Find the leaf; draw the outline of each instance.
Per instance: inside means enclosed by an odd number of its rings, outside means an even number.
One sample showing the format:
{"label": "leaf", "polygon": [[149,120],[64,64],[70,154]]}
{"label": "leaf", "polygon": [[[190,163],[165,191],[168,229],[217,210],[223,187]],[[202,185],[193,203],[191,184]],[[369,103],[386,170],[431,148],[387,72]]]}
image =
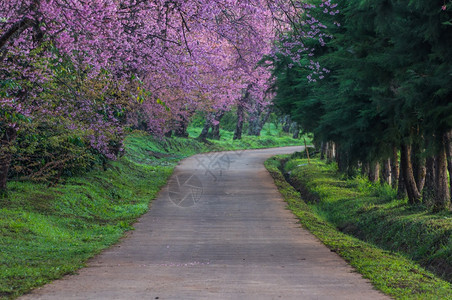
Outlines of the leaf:
{"label": "leaf", "polygon": [[158,102],[156,103],[164,107],[166,111],[170,111],[170,108],[165,104],[167,103],[164,103],[161,99],[157,98],[156,102]]}

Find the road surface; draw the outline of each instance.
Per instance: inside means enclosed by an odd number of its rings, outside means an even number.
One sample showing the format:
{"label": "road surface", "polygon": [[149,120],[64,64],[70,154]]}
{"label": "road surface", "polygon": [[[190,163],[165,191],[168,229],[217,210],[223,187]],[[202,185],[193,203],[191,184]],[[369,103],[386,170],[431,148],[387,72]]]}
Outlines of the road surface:
{"label": "road surface", "polygon": [[89,261],[88,266],[80,270],[77,275],[70,275],[36,290],[21,298],[28,299],[262,299],[386,299],[336,254],[332,252],[308,232],[300,227],[292,213],[288,210],[271,177],[263,166],[264,161],[272,155],[301,151],[302,147],[287,147],[285,148],[202,154],[186,159],[177,167],[168,185],[152,203],[150,211],[139,219],[135,227],[121,242]]}

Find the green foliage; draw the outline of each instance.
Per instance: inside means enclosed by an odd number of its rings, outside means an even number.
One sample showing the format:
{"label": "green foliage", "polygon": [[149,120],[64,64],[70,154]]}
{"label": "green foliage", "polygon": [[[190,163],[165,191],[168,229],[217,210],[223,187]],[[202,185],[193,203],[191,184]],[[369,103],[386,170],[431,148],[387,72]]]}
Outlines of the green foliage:
{"label": "green foliage", "polygon": [[[443,134],[452,128],[452,107],[450,100],[452,93],[451,69],[452,61],[452,37],[449,26],[445,25],[451,18],[451,8],[441,9],[445,1],[414,1],[336,0],[340,14],[333,16],[318,14],[320,21],[328,26],[324,32],[335,37],[317,50],[315,57],[301,57],[301,66],[294,64],[289,58],[282,56],[272,63],[277,89],[276,105],[301,125],[304,131],[314,132],[317,142],[334,141],[338,146],[338,151],[345,157],[349,166],[356,166],[357,162],[372,162],[390,157],[392,145],[398,147],[401,142],[411,142],[422,136],[432,144],[442,142]],[[312,71],[304,67],[309,59],[319,62],[321,66],[332,71],[316,82],[306,80]],[[333,20],[340,23],[340,27],[331,24]]]}
{"label": "green foliage", "polygon": [[[375,246],[378,242],[379,235],[383,234],[388,237],[395,232],[385,232],[391,230],[391,226],[404,216],[406,220],[402,229],[397,229],[398,235],[392,238],[393,242],[406,243],[414,242],[409,237],[415,237],[417,248],[425,241],[417,235],[423,226],[430,224],[436,224],[432,229],[424,230],[424,238],[434,239],[439,236],[450,238],[451,217],[444,215],[430,215],[412,211],[399,203],[387,202],[367,193],[374,193],[372,187],[366,187],[366,192],[359,191],[357,187],[360,183],[341,180],[337,174],[334,164],[328,165],[315,160],[308,166],[306,160],[289,160],[285,166],[285,170],[292,172],[291,179],[295,176],[308,186],[305,191],[318,193],[320,201],[316,204],[307,204],[300,198],[300,194],[286,181],[280,169],[282,162],[286,160],[287,156],[270,158],[265,164],[292,212],[299,218],[301,224],[319,238],[325,245],[348,261],[359,272],[369,279],[376,288],[397,299],[451,299],[452,285],[422,268],[407,257],[406,252],[399,253]],[[366,230],[368,237],[367,242],[349,235],[353,225],[357,228],[353,231]],[[422,226],[412,220],[425,214]],[[349,226],[341,229],[346,233],[338,231],[337,227],[340,222]],[[373,211],[380,211],[377,218],[369,219]],[[443,251],[447,247],[444,243],[437,255]],[[409,226],[413,226],[411,230],[406,230]],[[429,245],[423,245],[424,250]],[[391,220],[386,222],[380,220]]]}
{"label": "green foliage", "polygon": [[126,143],[130,153],[116,162],[112,162],[107,171],[94,171],[83,177],[68,178],[65,184],[50,188],[42,184],[27,182],[11,182],[9,197],[1,200],[0,225],[0,243],[2,250],[0,254],[0,297],[14,297],[27,291],[33,287],[41,285],[65,274],[71,273],[83,266],[84,262],[102,249],[116,242],[123,234],[125,230],[129,230],[137,217],[147,211],[150,199],[154,198],[172,171],[175,161],[165,160],[151,164],[142,163],[138,148],[153,147],[156,142],[142,135],[133,135],[127,139]]}
{"label": "green foliage", "polygon": [[363,178],[359,177],[352,179],[341,179],[336,170],[335,164],[326,164],[319,160],[315,160],[309,165],[302,165],[307,161],[303,159],[288,160],[284,169],[291,172],[290,180],[298,186],[303,186],[305,194],[310,193],[318,196],[319,201],[312,205],[311,209],[328,222],[345,232],[377,245],[387,250],[398,252],[417,262],[438,275],[450,281],[452,277],[452,212],[434,213],[423,207],[412,207],[406,204],[406,200],[397,200],[395,191],[386,185],[373,184]]}
{"label": "green foliage", "polygon": [[[82,176],[66,178],[65,183],[50,187],[46,184],[27,181],[11,181],[8,186],[10,192],[8,197],[0,201],[0,298],[14,298],[36,287],[67,274],[72,273],[83,266],[87,259],[116,242],[128,230],[132,230],[135,219],[148,210],[150,201],[155,197],[181,159],[200,152],[291,145],[299,142],[289,138],[251,137],[232,142],[232,132],[225,132],[221,140],[204,144],[192,138],[157,139],[139,131],[129,134],[125,140],[125,155],[118,160],[108,163],[105,170],[94,170]],[[78,138],[65,140],[61,145],[63,136],[56,133],[57,137],[36,135],[32,141],[27,141],[34,151],[63,151],[67,147],[68,155],[76,156]],[[197,132],[192,127],[190,133]],[[33,133],[26,138],[33,137]]]}
{"label": "green foliage", "polygon": [[101,156],[96,154],[87,147],[86,134],[80,130],[69,130],[63,119],[57,120],[50,116],[46,119],[29,126],[25,126],[20,130],[15,144],[10,172],[10,177],[22,180],[30,180],[37,182],[55,183],[63,176],[65,177],[83,173],[89,170],[101,161]]}
{"label": "green foliage", "polygon": [[[293,139],[291,134],[282,133],[280,129],[276,129],[274,125],[268,123],[263,129],[260,136],[251,136],[243,135],[242,140],[233,140],[234,133],[231,131],[222,130],[220,133],[221,137],[220,140],[212,140],[209,142],[214,143],[211,149],[219,150],[253,149],[275,147],[292,146],[301,145],[303,136],[301,140]],[[198,127],[194,127],[190,126],[188,129],[189,136],[194,138],[198,137],[202,129]],[[311,138],[305,136],[308,144],[311,142]]]}
{"label": "green foliage", "polygon": [[[234,132],[236,128],[237,120],[237,111],[235,108],[230,111],[226,112],[225,113],[221,120],[220,124],[220,128],[224,130]],[[248,124],[248,122],[247,121],[244,125],[244,132],[246,132],[246,128]]]}
{"label": "green foliage", "polygon": [[[230,131],[230,132],[234,132],[236,127],[237,121],[237,113],[236,108],[233,109],[229,111],[226,111],[221,119],[220,126],[221,130]],[[197,112],[192,118],[190,123],[190,127],[195,128],[203,128],[206,121],[207,114],[204,112]],[[246,121],[244,124],[244,132],[246,132],[246,127],[247,129],[248,124]]]}
{"label": "green foliage", "polygon": [[197,111],[192,117],[190,121],[190,126],[198,128],[202,128],[204,125],[206,118],[206,113],[202,111]]}
{"label": "green foliage", "polygon": [[[0,157],[5,165],[10,165],[8,179],[25,180],[50,184],[55,184],[66,177],[85,172],[95,167],[102,167],[108,160],[117,157],[122,144],[122,130],[119,126],[125,107],[124,95],[125,92],[120,92],[107,71],[103,70],[94,78],[88,78],[86,72],[77,69],[68,58],[59,55],[58,50],[49,44],[41,45],[32,51],[32,57],[37,59],[23,59],[31,63],[48,79],[43,81],[38,89],[21,74],[10,74],[6,76],[17,79],[0,81],[0,97],[5,101],[0,108],[0,135],[3,141],[0,153]],[[56,55],[53,59],[43,56],[42,52],[48,45]],[[7,136],[13,137],[7,144],[4,140]],[[12,156],[11,164],[8,160]]]}

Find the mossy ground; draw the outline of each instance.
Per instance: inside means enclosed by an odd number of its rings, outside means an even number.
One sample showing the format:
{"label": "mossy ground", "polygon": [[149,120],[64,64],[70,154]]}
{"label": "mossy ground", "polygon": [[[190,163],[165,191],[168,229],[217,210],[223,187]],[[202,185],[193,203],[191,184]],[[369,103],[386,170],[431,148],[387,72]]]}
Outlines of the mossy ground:
{"label": "mossy ground", "polygon": [[[125,142],[126,153],[120,160],[107,164],[105,171],[102,167],[80,177],[66,178],[64,182],[54,187],[30,182],[9,182],[9,197],[0,200],[0,298],[14,298],[36,287],[67,274],[72,273],[84,266],[86,260],[118,241],[125,231],[133,229],[133,224],[137,218],[148,210],[151,201],[165,184],[177,162],[188,156],[207,151],[273,147],[300,144],[300,140],[295,140],[285,135],[277,136],[245,137],[240,141],[232,141],[232,133],[226,131],[220,141],[212,141],[208,145],[193,139],[172,138],[159,140],[140,132],[129,134]],[[197,129],[192,128],[190,133],[195,136]]]}
{"label": "mossy ground", "polygon": [[[451,261],[452,237],[452,215],[448,212],[434,214],[422,207],[409,207],[405,200],[396,200],[394,191],[388,186],[373,185],[361,178],[349,180],[343,179],[337,172],[334,164],[327,164],[319,160],[311,160],[309,165],[306,159],[285,156],[272,158],[265,163],[274,178],[277,185],[292,211],[299,219],[301,224],[314,234],[333,251],[342,256],[365,277],[370,279],[374,286],[387,294],[399,299],[452,299],[452,287],[447,266]],[[293,185],[299,187],[302,195],[286,181],[283,173],[288,174]],[[283,170],[279,169],[287,159]]]}

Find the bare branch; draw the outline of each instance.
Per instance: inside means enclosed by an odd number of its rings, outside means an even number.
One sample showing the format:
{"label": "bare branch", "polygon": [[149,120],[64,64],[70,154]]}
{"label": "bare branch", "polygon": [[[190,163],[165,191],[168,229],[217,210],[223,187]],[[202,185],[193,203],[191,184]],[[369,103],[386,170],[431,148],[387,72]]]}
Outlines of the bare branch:
{"label": "bare branch", "polygon": [[18,36],[24,31],[29,28],[36,25],[36,22],[28,18],[25,18],[20,21],[17,22],[8,30],[0,37],[0,50],[12,39]]}

